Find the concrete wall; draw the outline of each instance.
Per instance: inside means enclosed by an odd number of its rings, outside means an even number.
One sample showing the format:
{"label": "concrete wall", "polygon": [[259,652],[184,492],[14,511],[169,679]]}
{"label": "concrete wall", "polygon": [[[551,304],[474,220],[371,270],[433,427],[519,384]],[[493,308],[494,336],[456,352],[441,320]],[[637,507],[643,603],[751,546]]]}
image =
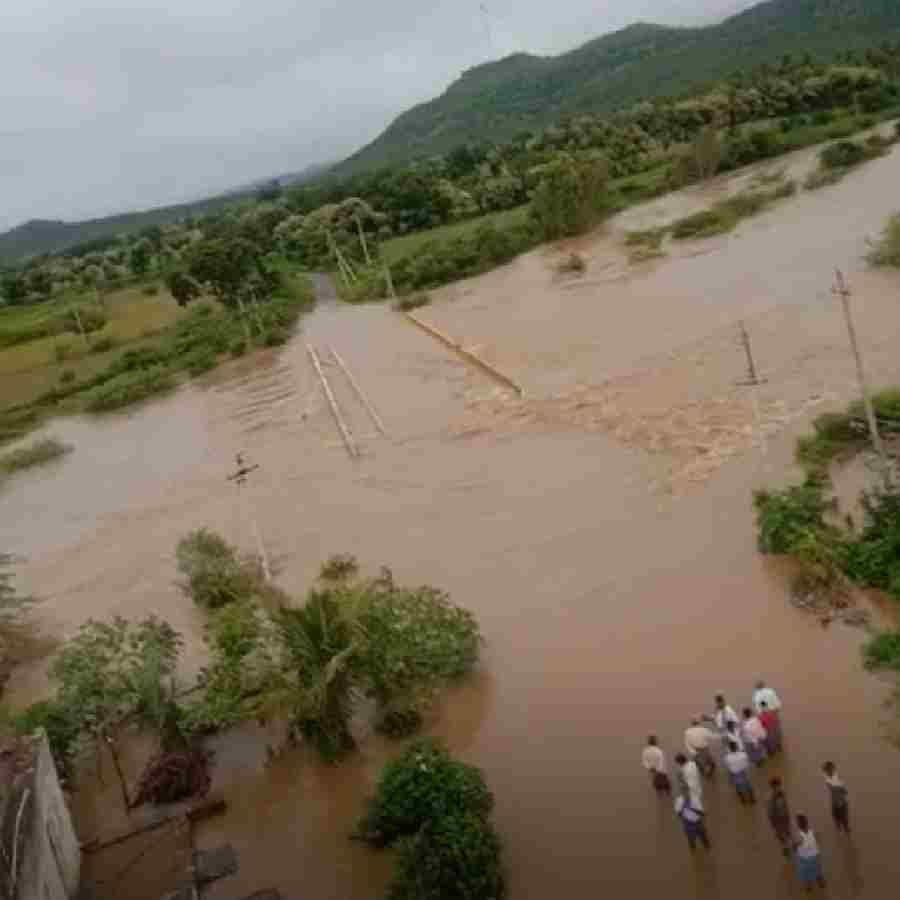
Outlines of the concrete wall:
{"label": "concrete wall", "polygon": [[46,739],[36,739],[34,772],[30,787],[31,791],[23,814],[22,825],[28,829],[24,833],[20,851],[22,855],[17,884],[16,900],[70,900],[78,892],[80,873],[80,847],[56,772]]}

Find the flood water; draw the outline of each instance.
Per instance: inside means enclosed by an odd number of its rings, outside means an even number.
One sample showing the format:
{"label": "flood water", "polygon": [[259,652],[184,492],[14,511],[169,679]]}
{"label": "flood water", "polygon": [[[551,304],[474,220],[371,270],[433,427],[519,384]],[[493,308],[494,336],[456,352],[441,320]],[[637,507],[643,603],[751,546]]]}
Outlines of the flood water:
{"label": "flood water", "polygon": [[[896,384],[900,378],[900,280],[864,271],[865,242],[895,209],[900,155],[896,150],[831,189],[793,199],[722,239],[679,249],[667,260],[632,269],[623,262],[616,229],[581,244],[590,266],[583,281],[563,282],[553,272],[553,251],[540,249],[504,269],[442,291],[421,316],[477,349],[524,384],[527,396],[519,400],[390,309],[321,304],[286,348],[232,363],[170,396],[120,417],[53,422],[51,430],[76,446],[61,463],[9,483],[0,496],[1,546],[27,557],[25,586],[46,598],[40,613],[47,628],[64,638],[89,616],[160,614],[186,634],[190,669],[202,663],[202,619],[175,587],[175,541],[189,529],[207,525],[252,552],[255,520],[281,586],[299,595],[331,553],[355,553],[367,569],[389,564],[400,582],[437,584],[477,614],[487,640],[483,671],[450,693],[431,727],[463,758],[483,767],[496,797],[512,898],[595,898],[606,889],[630,898],[786,898],[801,895],[759,808],[742,808],[721,775],[705,794],[714,853],[691,857],[668,802],[655,797],[639,764],[644,738],[654,731],[672,755],[691,716],[710,709],[718,690],[742,707],[759,676],[776,686],[785,703],[786,754],[768,772],[783,775],[794,811],[808,813],[820,835],[831,897],[883,900],[895,891],[900,755],[883,737],[890,685],[861,671],[858,652],[865,633],[839,625],[826,629],[789,605],[784,574],[756,553],[750,494],[755,487],[787,481],[793,442],[814,414],[853,398],[853,369],[829,287],[834,266],[845,268],[855,289],[858,325],[873,383]],[[219,743],[216,777],[229,802],[228,813],[199,827],[200,845],[234,844],[242,870],[209,894],[227,900],[275,886],[288,898],[367,900],[381,895],[391,860],[346,840],[381,766],[397,746],[364,734],[359,753],[338,767],[323,767],[301,748],[267,766],[258,740],[239,734]],[[325,366],[362,454],[349,459],[307,356],[307,341],[327,360],[330,345],[346,360],[384,421],[388,435],[380,436],[334,365]],[[820,765],[835,758],[850,790],[854,835],[840,841],[833,832]],[[767,383],[758,391],[758,416],[740,380],[744,365],[733,327],[745,318]],[[23,702],[43,690],[43,672],[37,667],[17,673],[8,690]],[[240,490],[227,480],[239,451],[261,467]]]}

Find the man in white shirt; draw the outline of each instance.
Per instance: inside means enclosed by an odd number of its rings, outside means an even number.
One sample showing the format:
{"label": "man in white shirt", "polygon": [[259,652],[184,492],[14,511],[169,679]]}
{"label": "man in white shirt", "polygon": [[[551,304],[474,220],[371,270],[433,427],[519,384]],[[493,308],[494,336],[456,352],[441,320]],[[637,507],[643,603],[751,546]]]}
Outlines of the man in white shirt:
{"label": "man in white shirt", "polygon": [[727,730],[727,726],[729,722],[734,723],[735,726],[739,726],[740,722],[739,718],[733,708],[725,702],[725,698],[723,694],[717,694],[715,698],[716,708],[713,717],[714,723],[720,735],[724,737]]}
{"label": "man in white shirt", "polygon": [[689,760],[685,754],[679,753],[675,758],[678,769],[678,777],[682,795],[686,796],[691,806],[702,813],[704,809],[702,799],[703,790],[699,767],[693,760]]}
{"label": "man in white shirt", "polygon": [[711,844],[706,831],[703,812],[692,806],[691,801],[686,801],[684,797],[678,796],[675,801],[674,808],[676,814],[682,822],[691,850],[694,850],[699,840],[707,850],[711,849]]}
{"label": "man in white shirt", "polygon": [[716,739],[716,735],[708,728],[702,724],[700,718],[696,717],[692,721],[691,726],[686,729],[684,739],[688,756],[697,763],[700,768],[707,777],[711,776],[717,767],[710,750],[711,742]]}
{"label": "man in white shirt", "polygon": [[642,752],[642,764],[649,774],[652,786],[658,791],[668,793],[671,789],[671,785],[667,772],[665,756],[658,744],[657,736],[651,735],[647,740],[647,745]]}
{"label": "man in white shirt", "polygon": [[752,700],[753,706],[758,714],[762,708],[761,704],[765,703],[768,709],[779,714],[782,704],[775,690],[767,686],[763,680],[759,680],[753,693]]}
{"label": "man in white shirt", "polygon": [[729,773],[730,778],[738,794],[741,803],[755,804],[756,800],[752,785],[749,779],[749,758],[746,752],[739,748],[735,741],[729,741],[728,751],[724,758],[725,765]]}

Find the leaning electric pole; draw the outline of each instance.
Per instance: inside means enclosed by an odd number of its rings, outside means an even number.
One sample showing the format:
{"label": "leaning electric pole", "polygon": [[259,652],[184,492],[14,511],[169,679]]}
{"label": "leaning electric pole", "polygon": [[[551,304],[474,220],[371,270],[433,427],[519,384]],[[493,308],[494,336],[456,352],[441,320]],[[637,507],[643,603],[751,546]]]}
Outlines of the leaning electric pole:
{"label": "leaning electric pole", "polygon": [[850,304],[851,290],[841,270],[837,268],[833,293],[840,297],[849,338],[856,365],[858,381],[873,447],[880,460],[885,482],[891,483],[891,466],[879,430],[876,416],[869,389]]}

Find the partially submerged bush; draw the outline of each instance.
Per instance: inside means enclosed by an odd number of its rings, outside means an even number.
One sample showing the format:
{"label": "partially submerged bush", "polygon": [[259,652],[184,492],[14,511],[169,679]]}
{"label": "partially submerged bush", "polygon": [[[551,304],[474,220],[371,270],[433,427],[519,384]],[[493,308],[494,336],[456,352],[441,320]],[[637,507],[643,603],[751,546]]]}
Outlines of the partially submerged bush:
{"label": "partially submerged bush", "polygon": [[864,525],[861,533],[850,545],[848,551],[847,574],[859,584],[884,590],[900,601],[900,491],[887,488],[863,494]]}
{"label": "partially submerged bush", "polygon": [[865,668],[872,670],[887,669],[900,670],[900,631],[886,631],[878,634],[869,639],[863,646],[862,650]]}
{"label": "partially submerged bush", "polygon": [[501,842],[492,824],[471,813],[459,813],[443,817],[400,843],[396,873],[388,891],[388,900],[498,900],[505,895],[505,879],[501,864]]}
{"label": "partially submerged bush", "polygon": [[453,759],[442,745],[433,740],[421,740],[411,745],[402,756],[388,764],[383,771],[365,817],[360,822],[356,836],[376,847],[396,845],[399,851],[395,875],[388,892],[389,900],[499,900],[505,892],[500,840],[489,820],[494,800],[479,769]]}
{"label": "partially submerged bush", "polygon": [[575,252],[572,252],[560,260],[556,265],[556,271],[561,274],[567,274],[582,275],[587,269],[587,264],[583,256]]}
{"label": "partially submerged bush", "polygon": [[891,217],[880,239],[872,246],[867,258],[872,266],[885,267],[900,267],[900,213]]}
{"label": "partially submerged bush", "polygon": [[431,298],[429,294],[422,292],[412,294],[399,298],[394,305],[396,310],[407,312],[417,309],[430,304]]}
{"label": "partially submerged bush", "polygon": [[55,438],[46,438],[34,442],[29,445],[7,453],[0,456],[0,474],[11,474],[18,471],[40,465],[67,454],[73,450],[71,446]]}
{"label": "partially submerged bush", "polygon": [[770,554],[786,554],[795,552],[799,545],[812,533],[821,532],[825,527],[824,515],[833,508],[833,503],[825,499],[822,483],[808,479],[803,485],[789,487],[780,491],[759,490],[754,493],[754,506],[757,512],[758,536],[758,545],[760,552]]}
{"label": "partially submerged bush", "polygon": [[369,802],[368,809],[358,828],[358,836],[376,846],[389,846],[402,837],[414,835],[427,825],[449,815],[469,812],[486,820],[493,808],[493,798],[479,769],[453,759],[445,747],[433,739],[420,739],[411,744],[401,756],[387,764],[380,775],[375,794]]}
{"label": "partially submerged bush", "polygon": [[258,568],[254,562],[241,558],[237,551],[219,535],[203,528],[189,534],[178,542],[176,553],[178,571],[183,578],[179,585],[186,594],[198,605],[208,609],[216,609],[233,602],[250,599],[258,594],[263,586]]}

